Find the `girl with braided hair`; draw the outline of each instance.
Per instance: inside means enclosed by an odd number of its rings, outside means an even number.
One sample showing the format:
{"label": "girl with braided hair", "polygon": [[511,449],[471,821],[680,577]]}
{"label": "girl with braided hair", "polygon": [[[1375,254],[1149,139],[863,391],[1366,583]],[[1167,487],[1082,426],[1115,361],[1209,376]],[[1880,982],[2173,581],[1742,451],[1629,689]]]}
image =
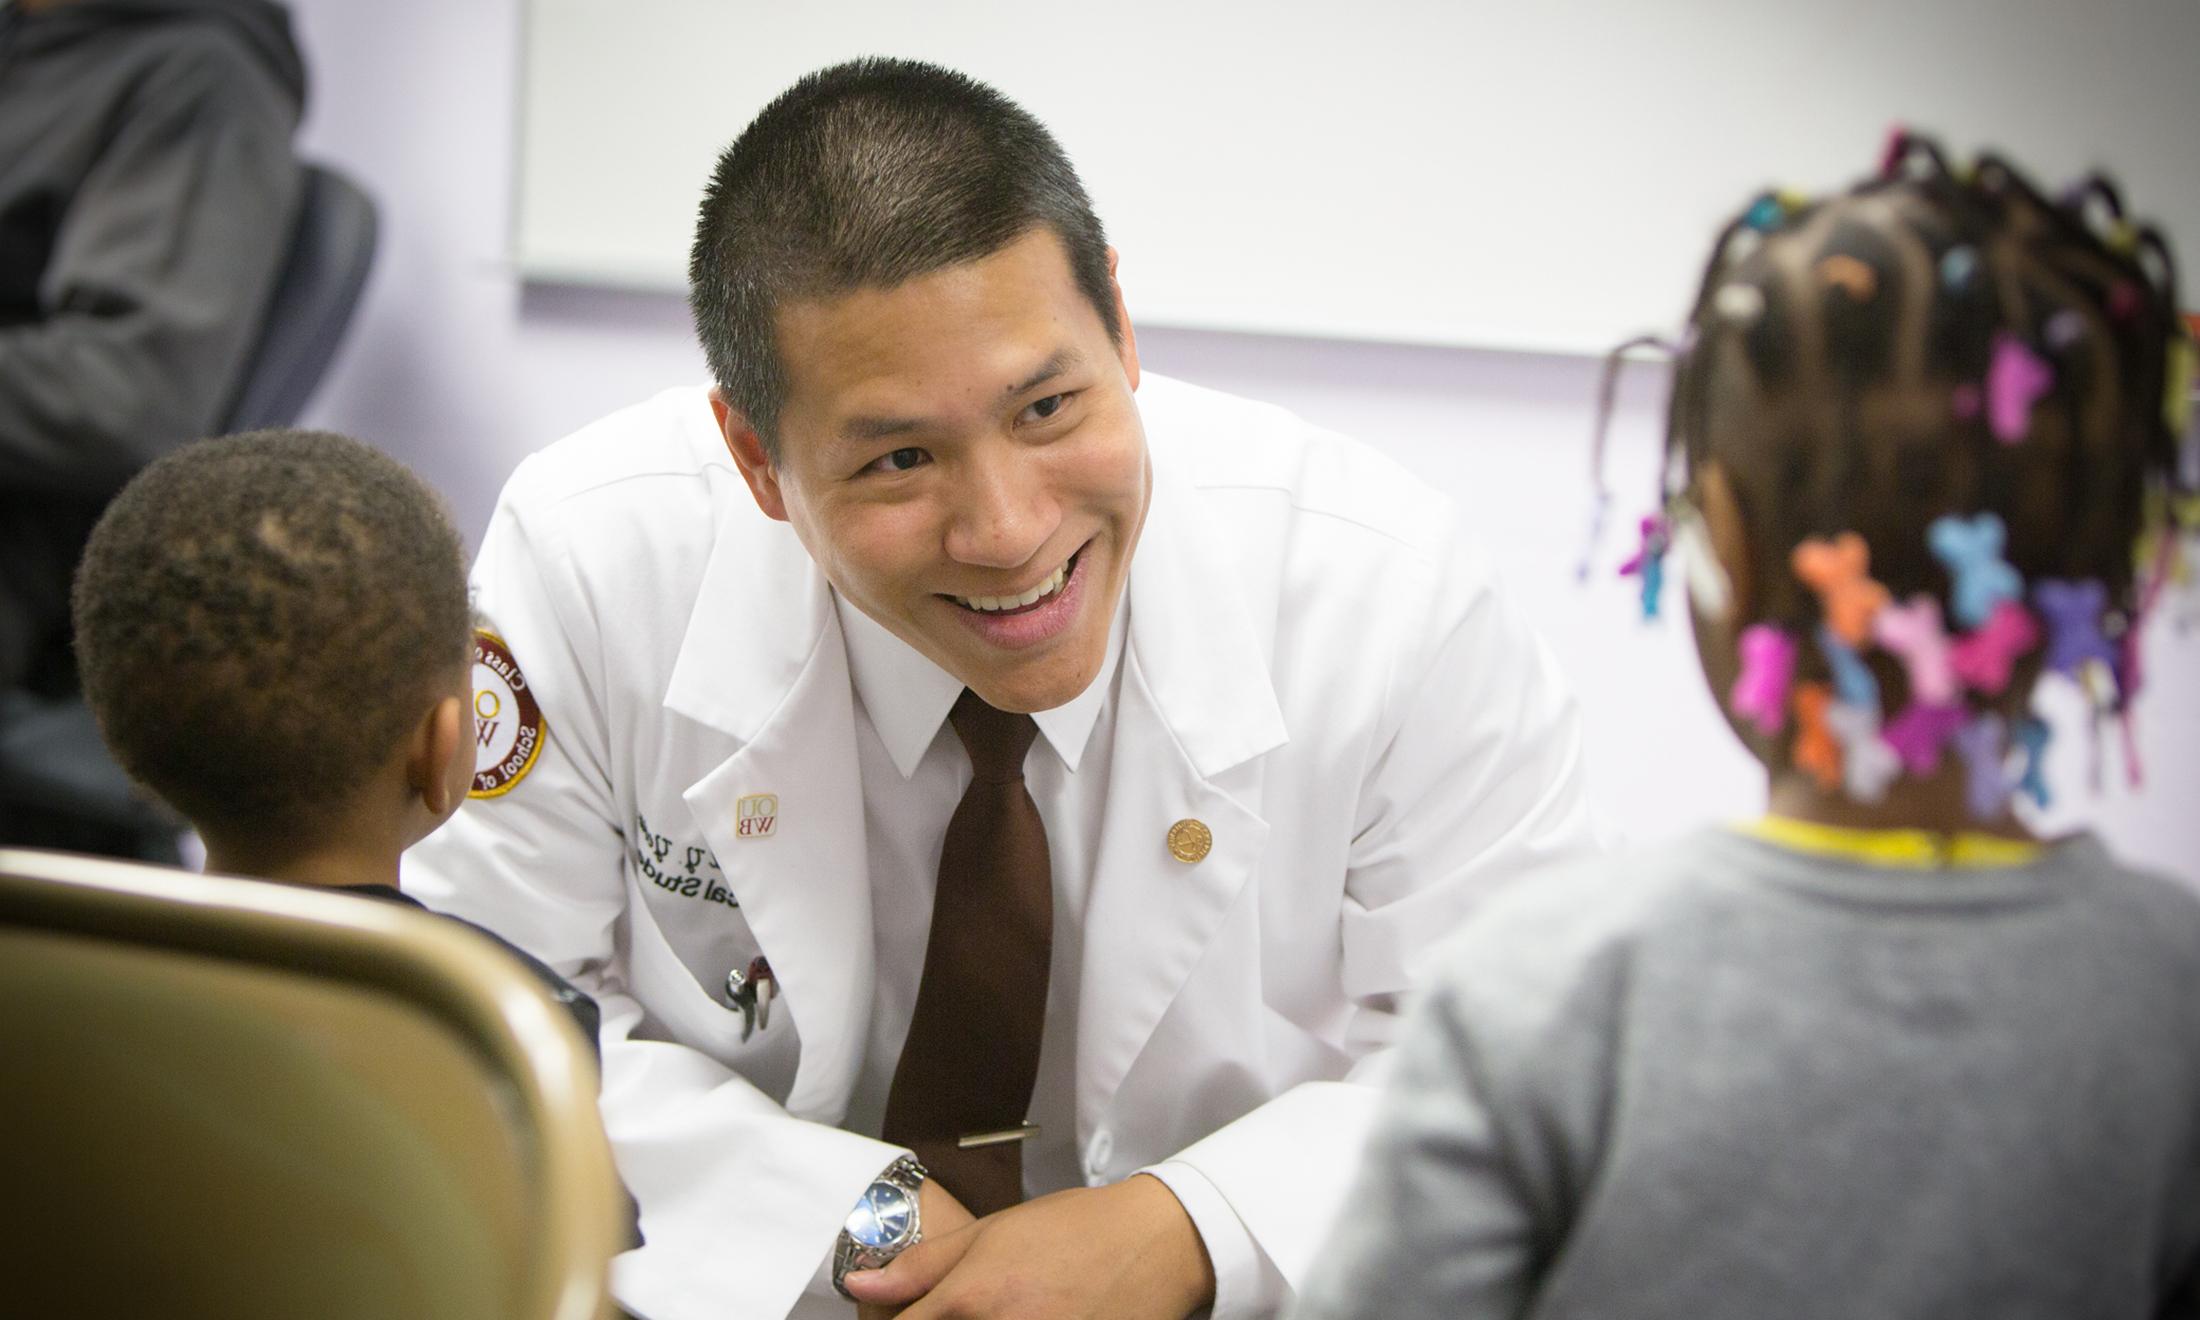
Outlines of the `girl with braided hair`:
{"label": "girl with braided hair", "polygon": [[2035,839],[2011,802],[2046,795],[2034,685],[2074,683],[2129,740],[2142,622],[2168,584],[2191,573],[2197,456],[2186,438],[2193,349],[2176,316],[2176,269],[2159,233],[2125,219],[2117,186],[2096,176],[2051,201],[2000,157],[1953,170],[1930,140],[1898,132],[1876,176],[1823,202],[1762,195],[1718,237],[1676,357],[1660,502],[1633,561],[1652,612],[1667,550],[1677,551],[1706,675],[1732,724],[1768,769],[1770,811],[1761,821],[1590,863],[1499,897],[1457,937],[1408,1034],[1361,1181],[1298,1314],[1313,1317],[2200,1317],[2200,900],[2173,880],[2124,867],[2092,835]]}

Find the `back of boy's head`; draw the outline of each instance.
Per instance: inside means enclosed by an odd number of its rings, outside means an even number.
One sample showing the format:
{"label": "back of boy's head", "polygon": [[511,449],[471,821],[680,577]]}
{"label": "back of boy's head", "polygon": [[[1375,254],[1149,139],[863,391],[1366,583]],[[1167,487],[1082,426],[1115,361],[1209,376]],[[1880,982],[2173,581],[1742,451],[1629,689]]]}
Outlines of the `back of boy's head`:
{"label": "back of boy's head", "polygon": [[76,645],[85,694],[117,759],[130,774],[205,829],[252,837],[273,830],[301,837],[330,824],[440,697],[458,688],[470,653],[471,624],[462,543],[435,494],[403,465],[356,441],[329,433],[273,430],[197,442],[152,464],[117,496],[90,538],[74,589]]}
{"label": "back of boy's head", "polygon": [[[1758,630],[1767,664],[1785,657],[1795,693],[1819,684],[1819,707],[1835,694],[1836,650],[1850,648],[1878,682],[1878,718],[1893,722],[1922,707],[1943,740],[1976,714],[2015,710],[2044,664],[2094,683],[2119,708],[2137,686],[2135,633],[2162,563],[2135,564],[2135,542],[2194,482],[2179,466],[2192,348],[2178,321],[2175,265],[2157,232],[2125,220],[2117,188],[2098,175],[2051,202],[2008,163],[1990,155],[1958,174],[1929,140],[1898,132],[1877,177],[1817,203],[1766,193],[1726,227],[1712,252],[1678,357],[1669,414],[1667,471],[1685,518],[1715,463],[1746,528],[1746,617],[1729,620],[1737,633]],[[2016,678],[1960,679],[1949,693],[1914,691],[1913,651],[1938,623],[1950,645],[2008,650]],[[1778,718],[1768,689],[1745,698],[1761,707],[1759,752],[1779,766],[1804,723]],[[2097,632],[2087,646],[2062,631]]]}

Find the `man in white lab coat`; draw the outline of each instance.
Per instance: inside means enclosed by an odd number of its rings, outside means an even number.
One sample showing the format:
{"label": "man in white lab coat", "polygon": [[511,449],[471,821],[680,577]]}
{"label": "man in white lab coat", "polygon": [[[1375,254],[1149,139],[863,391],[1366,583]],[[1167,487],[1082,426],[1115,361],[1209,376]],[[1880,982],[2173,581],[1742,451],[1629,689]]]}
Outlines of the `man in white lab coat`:
{"label": "man in white lab coat", "polygon": [[[720,161],[697,228],[692,299],[716,385],[660,394],[527,459],[506,488],[477,564],[479,768],[473,806],[407,860],[410,892],[496,929],[581,983],[603,1005],[604,1115],[647,1242],[618,1268],[620,1302],[651,1318],[847,1314],[836,1285],[868,1315],[1153,1316],[1273,1314],[1305,1271],[1352,1171],[1399,1004],[1425,950],[1492,888],[1588,842],[1574,713],[1544,652],[1503,604],[1444,501],[1379,456],[1271,408],[1142,374],[1108,249],[1074,173],[1042,126],[986,87],[924,65],[869,60],[813,74],[768,107]],[[973,1219],[961,1173],[918,1168],[892,1130],[908,1089],[921,985],[966,971],[927,958],[949,824],[974,776],[959,710],[971,700],[1037,725],[1020,781],[1043,826],[1052,907],[1033,944],[1006,918],[981,947],[1043,968],[1035,1070],[999,1083],[1022,1123],[947,1147],[1008,1141],[1023,1200]],[[969,1033],[964,1058],[1013,1053],[1015,1003],[924,1028]]]}

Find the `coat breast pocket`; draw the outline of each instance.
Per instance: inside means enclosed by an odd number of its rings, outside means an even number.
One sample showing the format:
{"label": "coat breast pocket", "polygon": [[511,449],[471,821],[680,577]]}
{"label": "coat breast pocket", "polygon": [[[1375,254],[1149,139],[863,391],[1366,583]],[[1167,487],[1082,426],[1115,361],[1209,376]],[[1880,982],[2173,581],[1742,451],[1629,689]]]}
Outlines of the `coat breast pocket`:
{"label": "coat breast pocket", "polygon": [[706,849],[651,849],[645,845],[629,851],[628,874],[631,901],[629,958],[631,985],[646,1014],[639,1034],[688,1044],[733,1067],[761,1089],[781,1099],[791,1083],[798,1047],[790,1014],[774,1009],[772,989],[757,987],[757,972],[765,970],[759,943]]}

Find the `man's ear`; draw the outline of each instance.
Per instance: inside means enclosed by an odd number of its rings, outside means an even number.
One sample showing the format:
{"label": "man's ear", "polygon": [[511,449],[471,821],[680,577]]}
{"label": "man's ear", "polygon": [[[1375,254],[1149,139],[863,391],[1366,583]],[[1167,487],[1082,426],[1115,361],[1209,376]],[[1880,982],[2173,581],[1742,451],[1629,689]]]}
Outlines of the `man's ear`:
{"label": "man's ear", "polygon": [[731,405],[720,388],[713,386],[708,395],[713,414],[729,453],[740,470],[761,511],[774,520],[788,521],[786,506],[776,470],[760,436],[744,416]]}
{"label": "man's ear", "polygon": [[463,803],[472,780],[473,750],[465,701],[456,696],[446,696],[427,712],[412,738],[406,768],[408,786],[420,796],[423,805],[438,819],[446,818]]}
{"label": "man's ear", "polygon": [[1120,255],[1118,249],[1111,246],[1105,251],[1121,340],[1118,351],[1130,388],[1135,392],[1140,382],[1140,372],[1135,333],[1117,275]]}

